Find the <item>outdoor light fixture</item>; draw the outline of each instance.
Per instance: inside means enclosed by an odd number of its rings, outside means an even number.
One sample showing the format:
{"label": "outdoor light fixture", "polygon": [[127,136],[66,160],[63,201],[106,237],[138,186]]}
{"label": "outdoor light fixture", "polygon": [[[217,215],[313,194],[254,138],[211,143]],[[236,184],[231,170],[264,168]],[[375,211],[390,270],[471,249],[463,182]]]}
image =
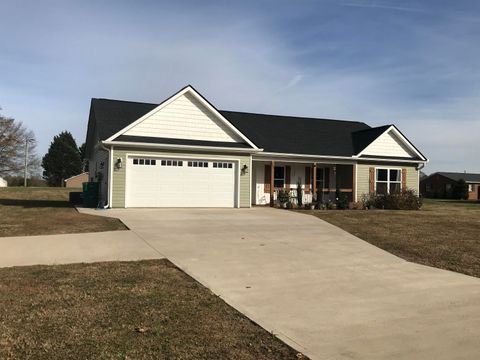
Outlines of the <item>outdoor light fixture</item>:
{"label": "outdoor light fixture", "polygon": [[122,160],[121,158],[117,158],[115,165],[115,166],[117,169],[121,169],[122,167]]}
{"label": "outdoor light fixture", "polygon": [[248,166],[245,164],[244,164],[241,170],[242,172],[242,174],[244,174],[248,173]]}

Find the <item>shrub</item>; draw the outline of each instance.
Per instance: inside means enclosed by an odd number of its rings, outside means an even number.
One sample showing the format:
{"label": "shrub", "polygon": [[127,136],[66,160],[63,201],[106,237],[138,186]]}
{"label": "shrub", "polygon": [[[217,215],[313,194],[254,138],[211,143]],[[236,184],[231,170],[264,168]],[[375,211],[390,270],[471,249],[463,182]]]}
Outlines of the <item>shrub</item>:
{"label": "shrub", "polygon": [[454,185],[452,191],[452,198],[461,200],[461,199],[465,200],[468,199],[468,184],[466,184],[465,180],[461,179],[459,179]]}
{"label": "shrub", "polygon": [[296,191],[297,201],[298,207],[301,207],[302,205],[302,186],[300,182],[297,182],[297,186]]}
{"label": "shrub", "polygon": [[385,194],[387,195],[379,194],[373,194],[365,197],[361,200],[366,208],[386,209],[391,210],[419,210],[421,207],[423,202],[421,198],[416,195],[415,191],[408,189],[399,193]]}
{"label": "shrub", "polygon": [[282,205],[288,203],[289,201],[289,196],[288,192],[284,190],[280,190],[278,193],[278,200]]}
{"label": "shrub", "polygon": [[336,199],[335,204],[336,202],[336,208],[340,210],[344,210],[348,208],[349,201],[347,195],[343,194],[340,190],[341,189],[336,189]]}

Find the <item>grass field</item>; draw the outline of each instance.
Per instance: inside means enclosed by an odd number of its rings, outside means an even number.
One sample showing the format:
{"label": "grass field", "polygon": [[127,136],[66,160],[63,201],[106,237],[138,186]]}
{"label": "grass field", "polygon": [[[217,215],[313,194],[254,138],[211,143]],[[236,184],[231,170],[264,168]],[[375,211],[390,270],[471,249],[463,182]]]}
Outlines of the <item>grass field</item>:
{"label": "grass field", "polygon": [[127,228],[119,220],[110,218],[87,215],[78,213],[68,202],[68,195],[70,191],[78,191],[78,189],[54,188],[47,187],[33,188],[11,187],[9,188],[0,188],[0,237],[11,236],[55,234],[105,231],[114,230],[122,230]]}
{"label": "grass field", "polygon": [[307,212],[343,229],[370,243],[409,261],[431,266],[455,271],[474,276],[480,277],[480,203],[433,200],[426,199],[423,208],[418,211],[373,210],[365,211],[311,211]]}
{"label": "grass field", "polygon": [[148,260],[150,261],[19,267],[0,269],[0,359],[6,359],[250,359],[305,359],[301,355],[234,309],[166,260]]}

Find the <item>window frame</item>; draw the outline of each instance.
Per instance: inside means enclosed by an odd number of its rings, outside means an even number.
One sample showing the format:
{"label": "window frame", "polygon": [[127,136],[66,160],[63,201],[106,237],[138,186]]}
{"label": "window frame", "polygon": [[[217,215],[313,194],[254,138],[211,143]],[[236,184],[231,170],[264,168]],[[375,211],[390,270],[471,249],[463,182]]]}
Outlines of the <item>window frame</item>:
{"label": "window frame", "polygon": [[[377,183],[381,183],[386,184],[386,190],[387,190],[386,194],[390,194],[390,188],[391,184],[399,184],[400,186],[400,192],[403,191],[402,187],[403,169],[398,167],[375,167],[375,184],[374,182],[375,193],[378,194],[377,189]],[[398,181],[392,181],[390,178],[390,171],[392,170],[396,170],[400,172],[400,180]],[[387,172],[387,180],[378,180],[378,170],[386,170]]]}
{"label": "window frame", "polygon": [[[285,189],[286,187],[286,166],[274,166],[273,177],[274,190],[275,189]],[[276,178],[275,175],[275,168],[283,168],[283,178]],[[281,187],[276,186],[275,183],[276,180],[282,180],[283,182],[283,186]]]}

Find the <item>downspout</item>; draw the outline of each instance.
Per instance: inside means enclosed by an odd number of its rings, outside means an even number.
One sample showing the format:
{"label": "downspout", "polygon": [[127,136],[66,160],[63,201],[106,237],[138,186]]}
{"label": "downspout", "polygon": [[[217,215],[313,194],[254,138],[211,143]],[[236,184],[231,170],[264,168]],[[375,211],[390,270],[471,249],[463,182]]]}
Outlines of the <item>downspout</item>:
{"label": "downspout", "polygon": [[100,144],[100,148],[103,150],[107,151],[109,154],[109,159],[108,178],[107,201],[107,202],[102,209],[106,209],[110,207],[111,198],[110,194],[112,177],[112,171],[113,163],[112,165],[113,157],[113,149],[105,147],[101,141]]}

